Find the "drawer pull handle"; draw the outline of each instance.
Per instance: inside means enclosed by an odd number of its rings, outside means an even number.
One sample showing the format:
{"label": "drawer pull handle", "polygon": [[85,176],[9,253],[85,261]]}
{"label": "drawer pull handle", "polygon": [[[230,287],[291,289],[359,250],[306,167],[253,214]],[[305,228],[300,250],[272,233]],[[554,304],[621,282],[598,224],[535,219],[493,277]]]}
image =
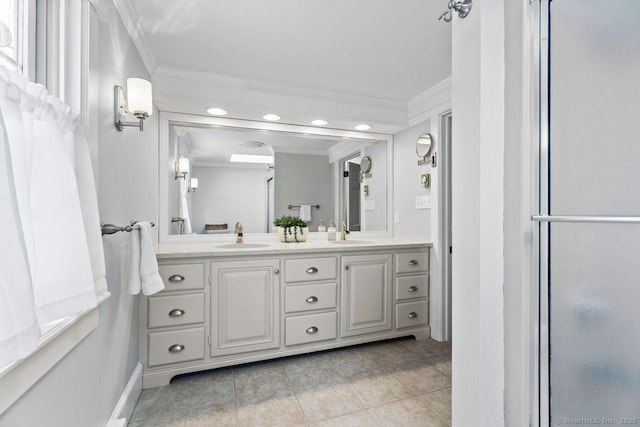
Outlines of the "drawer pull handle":
{"label": "drawer pull handle", "polygon": [[318,332],[318,328],[314,326],[307,328],[306,331],[307,334],[314,334]]}
{"label": "drawer pull handle", "polygon": [[306,270],[306,273],[310,274],[314,274],[318,272],[318,269],[315,267],[311,267]]}
{"label": "drawer pull handle", "polygon": [[418,316],[419,315],[415,312],[411,312],[410,314],[409,312],[408,318],[413,319],[413,318],[417,318]]}
{"label": "drawer pull handle", "polygon": [[177,274],[175,275],[170,276],[168,280],[171,282],[175,283],[179,283],[185,280],[185,277]]}
{"label": "drawer pull handle", "polygon": [[168,350],[169,352],[173,353],[177,353],[181,352],[185,349],[185,345],[181,344],[175,344],[171,346],[170,346]]}
{"label": "drawer pull handle", "polygon": [[417,260],[410,260],[408,264],[410,266],[415,266],[419,264]]}
{"label": "drawer pull handle", "polygon": [[180,309],[173,309],[168,313],[170,317],[180,317],[184,315],[185,313],[185,311]]}
{"label": "drawer pull handle", "polygon": [[306,302],[312,304],[310,303],[314,303],[318,301],[318,298],[315,296],[311,296],[306,299]]}
{"label": "drawer pull handle", "polygon": [[412,293],[418,291],[418,288],[415,286],[411,286],[407,289],[409,290],[407,291]]}

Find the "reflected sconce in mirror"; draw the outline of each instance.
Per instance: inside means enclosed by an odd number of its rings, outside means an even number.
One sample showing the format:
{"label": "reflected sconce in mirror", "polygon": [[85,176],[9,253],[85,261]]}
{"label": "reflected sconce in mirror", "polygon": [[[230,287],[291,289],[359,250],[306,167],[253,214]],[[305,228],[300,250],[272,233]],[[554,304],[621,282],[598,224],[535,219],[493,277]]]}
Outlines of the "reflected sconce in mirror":
{"label": "reflected sconce in mirror", "polygon": [[[146,80],[138,78],[129,78],[127,81],[127,90],[118,85],[114,86],[114,106],[115,126],[119,131],[123,131],[125,126],[138,127],[140,131],[143,131],[143,121],[152,114],[153,110],[152,97],[152,86],[150,82]],[[128,113],[132,114],[140,121],[125,121]]]}
{"label": "reflected sconce in mirror", "polygon": [[433,150],[435,145],[435,141],[432,135],[428,133],[422,133],[418,138],[416,142],[416,154],[418,155],[419,159],[417,163],[419,165],[425,164],[429,162],[428,158],[431,154]]}
{"label": "reflected sconce in mirror", "polygon": [[186,179],[187,174],[189,173],[190,169],[189,159],[188,158],[180,157],[175,163],[175,178],[176,180],[180,178]]}
{"label": "reflected sconce in mirror", "polygon": [[188,192],[195,192],[198,187],[198,179],[196,178],[191,178],[189,179]]}

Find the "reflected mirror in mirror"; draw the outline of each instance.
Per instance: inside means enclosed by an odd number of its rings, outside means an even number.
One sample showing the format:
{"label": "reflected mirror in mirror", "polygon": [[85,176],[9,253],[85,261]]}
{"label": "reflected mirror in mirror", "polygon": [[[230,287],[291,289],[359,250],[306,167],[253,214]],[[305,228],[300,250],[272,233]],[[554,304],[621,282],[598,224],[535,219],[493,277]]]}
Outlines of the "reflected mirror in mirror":
{"label": "reflected mirror in mirror", "polygon": [[433,149],[434,145],[434,141],[432,135],[428,133],[424,133],[419,136],[416,142],[416,153],[420,159],[418,162],[419,165],[427,162],[427,158],[431,153]]}
{"label": "reflected mirror in mirror", "polygon": [[[198,123],[167,121],[167,157],[160,163],[167,166],[163,184],[166,200],[162,205],[166,207],[165,226],[169,235],[233,235],[235,223],[241,222],[244,233],[274,233],[273,219],[285,215],[299,216],[301,205],[311,205],[310,231],[316,232],[322,220],[327,227],[333,218],[338,226],[344,221],[351,231],[387,231],[387,175],[384,170],[387,164],[387,141],[330,135],[320,135]],[[366,157],[369,169],[374,160],[380,172],[377,179],[367,178],[361,183],[361,165]],[[187,178],[175,178],[175,162],[181,158],[189,159],[190,169]],[[198,178],[197,191],[189,191],[188,183],[191,178]],[[369,184],[369,195],[364,194],[364,184]],[[243,122],[256,125],[261,122]]]}

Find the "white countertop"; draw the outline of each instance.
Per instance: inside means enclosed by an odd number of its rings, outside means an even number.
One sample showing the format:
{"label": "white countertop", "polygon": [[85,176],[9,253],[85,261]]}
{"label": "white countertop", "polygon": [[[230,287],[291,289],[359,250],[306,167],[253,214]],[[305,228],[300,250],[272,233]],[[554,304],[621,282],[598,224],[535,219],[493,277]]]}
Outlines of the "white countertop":
{"label": "white countertop", "polygon": [[270,241],[245,239],[245,244],[235,244],[235,236],[227,241],[183,243],[164,243],[158,245],[157,258],[213,257],[211,256],[263,255],[298,254],[309,252],[353,252],[378,249],[405,249],[427,248],[433,245],[428,242],[407,240],[409,239],[354,237],[346,241],[354,243],[337,243],[319,239],[313,239],[300,243],[282,243],[276,240]]}

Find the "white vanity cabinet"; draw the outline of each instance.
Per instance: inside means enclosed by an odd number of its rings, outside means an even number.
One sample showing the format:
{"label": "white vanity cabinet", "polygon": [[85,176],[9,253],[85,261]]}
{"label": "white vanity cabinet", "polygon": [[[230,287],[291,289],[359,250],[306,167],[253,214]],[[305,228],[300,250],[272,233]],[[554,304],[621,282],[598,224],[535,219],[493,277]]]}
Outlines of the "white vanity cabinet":
{"label": "white vanity cabinet", "polygon": [[143,389],[168,384],[173,376],[203,370],[412,335],[419,339],[428,338],[429,244],[401,243],[390,239],[388,243],[337,245],[326,243],[287,245],[257,250],[220,251],[205,249],[191,253],[184,250],[158,255],[160,274],[165,283],[165,289],[152,297],[141,296],[141,357],[143,365]]}

